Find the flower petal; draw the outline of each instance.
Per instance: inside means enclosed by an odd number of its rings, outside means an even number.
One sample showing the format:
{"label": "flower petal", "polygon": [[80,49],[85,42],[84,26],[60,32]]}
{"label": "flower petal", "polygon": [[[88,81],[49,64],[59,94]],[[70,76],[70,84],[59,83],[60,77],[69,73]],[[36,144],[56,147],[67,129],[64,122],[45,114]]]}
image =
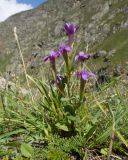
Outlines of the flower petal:
{"label": "flower petal", "polygon": [[84,56],[85,53],[82,51],[80,51],[79,54],[79,56]]}
{"label": "flower petal", "polygon": [[49,56],[45,56],[43,59],[44,63],[45,62],[49,59]]}
{"label": "flower petal", "polygon": [[89,71],[89,76],[91,76],[95,78],[96,80],[96,75],[94,73],[90,72]]}
{"label": "flower petal", "polygon": [[82,74],[82,78],[83,80],[87,80],[88,76],[89,77],[88,73],[84,72]]}
{"label": "flower petal", "polygon": [[70,52],[72,50],[70,46],[65,45],[65,49],[64,47],[65,51]]}
{"label": "flower petal", "polygon": [[76,56],[75,57],[75,61],[78,61],[79,57],[78,55]]}

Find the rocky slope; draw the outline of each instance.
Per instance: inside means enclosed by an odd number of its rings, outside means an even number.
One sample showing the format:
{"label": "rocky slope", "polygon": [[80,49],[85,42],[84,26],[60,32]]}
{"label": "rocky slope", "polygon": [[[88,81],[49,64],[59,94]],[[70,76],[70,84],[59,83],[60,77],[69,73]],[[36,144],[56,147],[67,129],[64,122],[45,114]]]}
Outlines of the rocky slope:
{"label": "rocky slope", "polygon": [[[80,26],[80,29],[78,33],[77,40],[80,44],[79,48],[85,50],[86,44],[88,43],[90,51],[94,51],[105,50],[110,53],[112,52],[114,55],[112,59],[113,64],[120,63],[128,61],[128,37],[128,0],[69,0],[47,0],[49,1],[41,5],[35,9],[23,12],[15,15],[11,17],[4,22],[0,23],[0,72],[6,76],[11,74],[12,75],[16,73],[21,73],[23,68],[18,51],[13,32],[13,28],[16,26],[18,31],[17,31],[21,46],[24,56],[26,65],[30,71],[32,69],[36,72],[35,68],[42,63],[39,57],[47,53],[47,51],[51,50],[56,47],[58,43],[65,39],[62,27],[65,21],[69,21],[74,22]],[[35,54],[39,52],[41,54]]]}

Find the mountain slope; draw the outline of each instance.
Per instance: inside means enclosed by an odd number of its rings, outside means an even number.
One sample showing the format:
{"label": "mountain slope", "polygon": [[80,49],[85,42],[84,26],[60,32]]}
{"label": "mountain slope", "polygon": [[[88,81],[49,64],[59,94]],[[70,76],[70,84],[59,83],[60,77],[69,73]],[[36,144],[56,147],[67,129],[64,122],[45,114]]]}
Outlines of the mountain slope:
{"label": "mountain slope", "polygon": [[[41,5],[35,9],[23,12],[15,15],[11,17],[4,22],[0,23],[0,70],[3,74],[3,72],[22,73],[22,66],[13,33],[13,29],[16,25],[18,32],[18,34],[22,50],[25,58],[25,62],[28,68],[31,68],[33,61],[31,63],[32,55],[38,52],[42,55],[47,54],[44,52],[51,50],[56,47],[58,43],[65,39],[62,27],[65,21],[69,21],[74,22],[80,26],[77,38],[77,42],[81,44],[80,47],[81,49],[85,50],[86,44],[89,43],[89,49],[93,51],[104,50],[110,51],[114,49],[116,50],[114,54],[113,61],[115,63],[120,63],[126,61],[128,48],[127,47],[128,43],[127,39],[128,31],[128,0],[107,0],[109,1],[101,0],[53,0],[49,0],[49,1]],[[37,63],[41,63],[40,61]]]}

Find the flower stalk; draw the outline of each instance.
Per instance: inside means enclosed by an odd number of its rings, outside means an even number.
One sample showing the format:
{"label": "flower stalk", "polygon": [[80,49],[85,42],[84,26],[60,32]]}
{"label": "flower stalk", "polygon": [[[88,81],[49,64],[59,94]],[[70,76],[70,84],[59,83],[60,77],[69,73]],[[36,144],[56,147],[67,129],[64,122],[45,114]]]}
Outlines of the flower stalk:
{"label": "flower stalk", "polygon": [[83,80],[81,76],[80,83],[80,100],[81,102],[84,96],[85,85],[86,81]]}
{"label": "flower stalk", "polygon": [[80,95],[79,93],[80,97],[80,101],[83,99],[84,93],[85,84],[88,78],[91,76],[94,78],[96,78],[95,74],[86,70],[82,70],[82,71],[77,72],[77,76],[80,77]]}
{"label": "flower stalk", "polygon": [[20,44],[17,33],[17,29],[18,28],[14,27],[14,34],[15,38],[19,51],[20,56],[22,61],[23,67],[24,72],[26,80],[28,86],[28,90],[29,89],[32,101],[32,103],[34,103],[34,99],[30,85],[29,80],[27,74],[27,72],[24,60],[23,54],[21,49]]}

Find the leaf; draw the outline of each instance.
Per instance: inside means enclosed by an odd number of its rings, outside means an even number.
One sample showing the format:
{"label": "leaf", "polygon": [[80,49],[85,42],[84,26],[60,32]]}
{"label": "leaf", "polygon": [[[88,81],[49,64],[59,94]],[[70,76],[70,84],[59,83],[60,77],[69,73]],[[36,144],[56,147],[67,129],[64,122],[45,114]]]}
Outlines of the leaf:
{"label": "leaf", "polygon": [[68,116],[68,120],[75,121],[79,120],[78,119],[78,117],[74,116],[70,115],[72,116]]}
{"label": "leaf", "polygon": [[5,157],[4,156],[2,160],[9,160],[9,158],[10,157],[6,156]]}
{"label": "leaf", "polygon": [[97,105],[105,115],[106,117],[107,115],[107,114],[100,102],[95,99],[97,98],[94,97]]}
{"label": "leaf", "polygon": [[71,99],[67,98],[63,97],[65,98],[63,98],[62,96],[61,101],[63,102],[67,102]]}
{"label": "leaf", "polygon": [[59,123],[58,124],[57,122],[56,127],[58,127],[58,129],[65,131],[69,131],[68,127],[65,125],[63,125]]}
{"label": "leaf", "polygon": [[29,158],[33,157],[33,153],[34,153],[33,149],[30,144],[23,143],[21,146],[21,154],[25,157]]}
{"label": "leaf", "polygon": [[86,135],[86,138],[87,140],[92,136],[96,129],[96,125],[95,125],[91,127]]}
{"label": "leaf", "polygon": [[100,152],[101,154],[106,156],[108,153],[108,148],[102,148]]}
{"label": "leaf", "polygon": [[24,133],[25,131],[25,129],[20,129],[10,132],[5,133],[1,135],[0,136],[0,140],[4,138],[9,137],[13,135],[16,135],[20,133]]}
{"label": "leaf", "polygon": [[116,133],[119,138],[128,149],[128,144],[126,140],[124,138],[119,131],[116,131]]}

